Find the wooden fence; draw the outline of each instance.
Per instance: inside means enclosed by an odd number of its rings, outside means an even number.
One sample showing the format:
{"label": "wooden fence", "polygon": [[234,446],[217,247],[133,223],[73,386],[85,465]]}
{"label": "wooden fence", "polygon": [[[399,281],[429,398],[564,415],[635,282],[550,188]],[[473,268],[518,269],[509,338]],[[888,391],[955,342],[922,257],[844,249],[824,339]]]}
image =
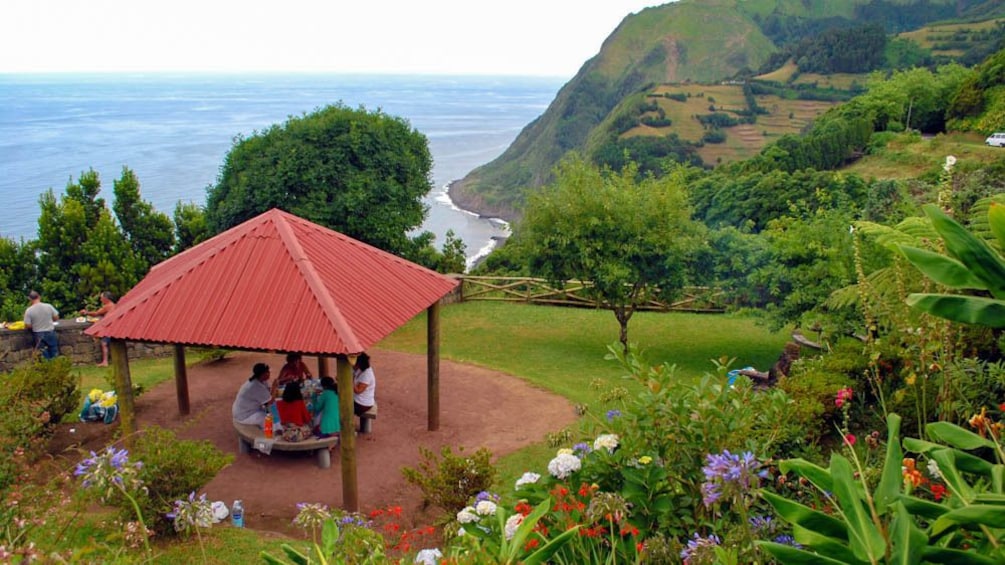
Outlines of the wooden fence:
{"label": "wooden fence", "polygon": [[[574,280],[567,281],[560,287],[553,286],[546,279],[524,277],[461,276],[460,301],[479,300],[517,302],[591,308],[607,308],[603,302],[590,297],[588,290],[591,282]],[[678,298],[671,303],[652,299],[639,306],[636,310],[645,311],[669,311],[719,313],[726,311],[721,302],[721,292],[715,289],[706,287],[685,287]]]}

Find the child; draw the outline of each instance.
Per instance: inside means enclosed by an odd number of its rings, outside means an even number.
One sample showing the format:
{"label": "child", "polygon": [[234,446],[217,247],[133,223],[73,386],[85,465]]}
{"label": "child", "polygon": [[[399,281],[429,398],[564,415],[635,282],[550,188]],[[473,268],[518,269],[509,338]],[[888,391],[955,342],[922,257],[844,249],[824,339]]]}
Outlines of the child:
{"label": "child", "polygon": [[336,392],[336,384],[333,378],[325,376],[321,380],[322,391],[314,405],[314,414],[319,417],[318,430],[321,437],[328,437],[336,435],[340,432],[340,423],[339,398]]}
{"label": "child", "polygon": [[292,381],[285,385],[281,401],[277,402],[276,404],[280,420],[283,426],[311,426],[312,422],[312,417],[305,404],[300,387],[300,383],[296,381]]}

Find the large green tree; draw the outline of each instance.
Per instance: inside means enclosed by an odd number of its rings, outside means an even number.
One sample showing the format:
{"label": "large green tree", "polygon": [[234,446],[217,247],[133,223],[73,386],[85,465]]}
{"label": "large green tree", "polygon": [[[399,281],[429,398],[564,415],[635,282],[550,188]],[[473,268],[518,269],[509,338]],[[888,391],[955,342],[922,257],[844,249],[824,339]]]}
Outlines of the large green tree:
{"label": "large green tree", "polygon": [[121,177],[113,182],[114,203],[113,210],[123,233],[140,259],[146,263],[144,271],[170,256],[174,243],[174,226],[170,218],[166,214],[156,211],[151,204],[141,198],[139,180],[135,173],[127,167],[123,167]]}
{"label": "large green tree", "polygon": [[285,124],[273,126],[248,138],[238,138],[226,158],[217,183],[208,190],[206,218],[212,232],[217,233],[276,207],[393,253],[414,256],[415,240],[408,235],[422,224],[428,209],[421,199],[431,188],[430,174],[432,159],[425,136],[411,127],[406,120],[361,108],[355,110],[338,103],[299,117],[291,117]]}
{"label": "large green tree", "polygon": [[627,349],[629,321],[637,308],[651,297],[670,299],[688,282],[692,260],[704,245],[704,227],[692,220],[685,187],[685,171],[677,167],[659,179],[649,174],[639,179],[637,168],[632,164],[617,172],[596,167],[573,154],[557,166],[555,183],[531,196],[525,216],[517,228],[517,241],[528,259],[530,272],[556,283],[572,279],[590,281],[589,292],[614,312],[620,326],[619,340]]}

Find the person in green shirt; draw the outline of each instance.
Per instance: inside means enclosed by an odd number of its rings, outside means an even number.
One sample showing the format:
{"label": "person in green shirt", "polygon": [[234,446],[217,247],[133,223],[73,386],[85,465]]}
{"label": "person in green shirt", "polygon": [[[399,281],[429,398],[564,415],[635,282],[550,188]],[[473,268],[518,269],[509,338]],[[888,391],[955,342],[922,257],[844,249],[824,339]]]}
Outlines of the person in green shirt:
{"label": "person in green shirt", "polygon": [[331,377],[326,376],[321,379],[321,383],[322,391],[319,395],[313,406],[313,410],[315,418],[318,423],[318,429],[321,437],[328,437],[340,434],[340,423],[339,398],[337,393],[335,380]]}

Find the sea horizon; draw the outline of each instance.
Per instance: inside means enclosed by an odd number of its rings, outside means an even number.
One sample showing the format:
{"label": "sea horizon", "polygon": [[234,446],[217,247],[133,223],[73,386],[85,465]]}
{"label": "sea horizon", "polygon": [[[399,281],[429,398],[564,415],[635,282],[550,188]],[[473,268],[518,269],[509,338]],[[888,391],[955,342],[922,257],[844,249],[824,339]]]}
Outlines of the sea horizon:
{"label": "sea horizon", "polygon": [[133,169],[140,181],[142,196],[159,211],[171,215],[177,201],[205,204],[205,189],[214,183],[233,141],[329,104],[340,103],[403,118],[427,137],[434,162],[429,193],[424,199],[430,210],[420,230],[433,231],[438,248],[450,229],[466,243],[468,267],[492,250],[497,240],[508,235],[507,223],[458,208],[449,198],[448,186],[502,153],[525,126],[543,113],[564,81],[556,77],[500,75],[426,75],[292,72],[216,73],[47,73],[0,73],[0,163],[7,174],[0,178],[0,196],[8,202],[8,218],[0,228],[0,237],[32,239],[37,235],[38,197],[48,189],[62,195],[68,181],[93,167],[102,181],[101,197],[112,203],[112,182],[120,177],[123,166]]}

